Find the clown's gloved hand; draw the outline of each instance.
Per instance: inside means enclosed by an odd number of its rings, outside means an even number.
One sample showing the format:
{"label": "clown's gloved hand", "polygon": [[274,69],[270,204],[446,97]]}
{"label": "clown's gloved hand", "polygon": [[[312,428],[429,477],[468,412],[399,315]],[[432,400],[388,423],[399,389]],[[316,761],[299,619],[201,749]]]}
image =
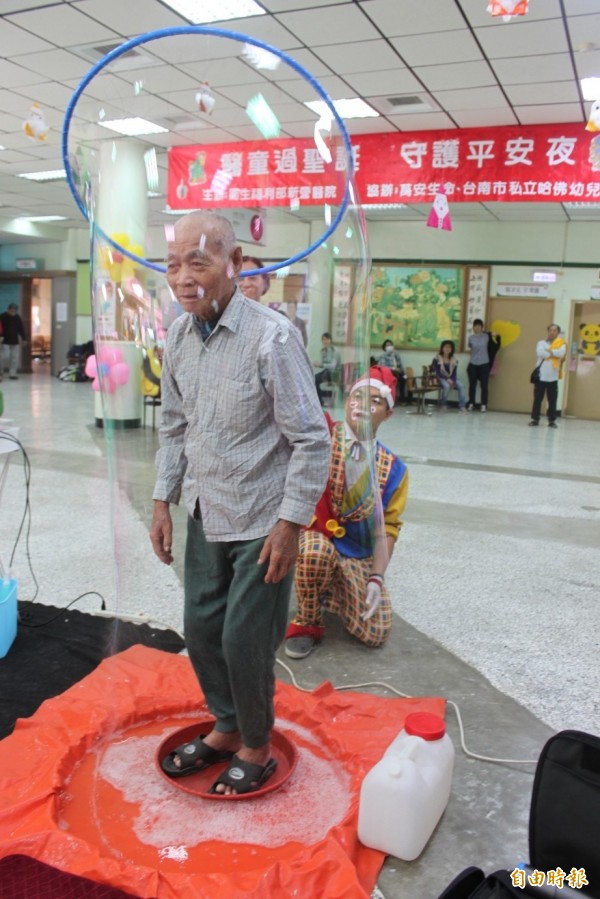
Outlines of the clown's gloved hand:
{"label": "clown's gloved hand", "polygon": [[367,586],[367,591],[365,600],[366,610],[361,616],[361,620],[368,620],[373,616],[381,603],[383,598],[382,594],[383,578],[378,575],[374,575],[369,578]]}

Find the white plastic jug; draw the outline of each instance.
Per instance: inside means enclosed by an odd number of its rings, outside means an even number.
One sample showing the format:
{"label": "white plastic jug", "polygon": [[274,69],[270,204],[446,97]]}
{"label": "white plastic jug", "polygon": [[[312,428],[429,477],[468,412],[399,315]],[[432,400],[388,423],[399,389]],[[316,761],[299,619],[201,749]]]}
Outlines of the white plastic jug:
{"label": "white plastic jug", "polygon": [[430,713],[414,713],[407,716],[404,728],[386,750],[383,757],[366,775],[361,786],[358,823],[358,837],[364,845],[408,861],[414,860],[421,854],[433,832],[448,802],[451,786],[454,761],[454,746],[445,731],[444,719]]}

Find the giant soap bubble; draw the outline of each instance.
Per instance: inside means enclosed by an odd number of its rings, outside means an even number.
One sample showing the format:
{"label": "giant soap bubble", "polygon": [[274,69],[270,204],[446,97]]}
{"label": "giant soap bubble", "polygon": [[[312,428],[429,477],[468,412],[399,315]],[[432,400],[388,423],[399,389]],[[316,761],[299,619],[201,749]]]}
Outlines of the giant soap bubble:
{"label": "giant soap bubble", "polygon": [[[90,223],[90,288],[96,356],[87,373],[94,378],[96,424],[106,426],[112,468],[115,529],[119,527],[119,504],[123,499],[122,474],[130,464],[127,431],[160,417],[159,397],[161,360],[167,327],[181,311],[165,280],[166,239],[178,217],[191,210],[215,210],[232,220],[244,252],[262,261],[261,267],[243,274],[270,273],[270,288],[261,301],[302,320],[312,363],[320,361],[323,332],[330,332],[340,363],[332,382],[323,384],[324,399],[337,419],[343,418],[343,400],[351,384],[368,369],[369,259],[365,221],[354,189],[352,149],[348,134],[328,94],[303,66],[286,53],[243,34],[212,27],[184,26],[144,34],[111,51],[84,77],[67,109],[63,134],[63,151],[68,182],[77,204]],[[122,540],[116,540],[119,603],[136,586],[125,587],[127,550]],[[149,455],[156,449],[156,434],[144,433]]]}
{"label": "giant soap bubble", "polygon": [[[323,333],[330,334],[340,360],[334,377],[324,391],[333,418],[343,419],[344,400],[352,384],[369,370],[369,260],[366,227],[354,186],[352,147],[344,125],[326,91],[297,60],[273,47],[240,33],[210,27],[188,26],[147,33],[112,51],[89,72],[75,92],[64,119],[63,150],[68,181],[76,202],[90,225],[90,288],[95,356],[87,371],[93,381],[96,424],[103,426],[108,439],[116,580],[114,607],[119,613],[140,612],[171,624],[181,621],[182,596],[167,604],[153,564],[160,567],[147,541],[148,570],[158,586],[140,591],[141,572],[132,561],[130,538],[122,526],[131,507],[150,520],[152,483],[147,471],[158,444],[158,432],[150,426],[149,413],[160,415],[160,365],[169,326],[182,312],[165,278],[165,252],[176,218],[192,210],[217,211],[231,220],[244,253],[261,261],[243,276],[270,275],[270,288],[259,300],[302,322],[309,357],[316,363],[320,359]],[[148,718],[140,723],[132,711],[126,721],[115,717],[116,745],[139,747],[149,734],[153,745],[175,711],[167,701],[161,719],[150,691],[140,702]],[[81,766],[92,782],[96,823],[103,820],[101,807],[107,779],[100,763],[85,759]],[[156,819],[146,815],[136,859],[145,859],[162,846]],[[186,511],[182,504],[175,518],[175,568],[181,574]],[[168,850],[175,852],[187,841],[186,822],[175,820]],[[99,827],[104,853],[115,859],[119,854],[118,840]],[[333,826],[346,813],[344,801],[339,808],[325,804]],[[157,789],[144,764],[144,793]],[[371,509],[380,494],[366,477]],[[156,866],[179,864],[179,857],[162,855]],[[308,747],[319,758],[329,758],[327,746]],[[111,777],[122,762],[111,754]],[[184,711],[190,713],[195,700],[191,694]],[[112,750],[94,748],[99,759]]]}

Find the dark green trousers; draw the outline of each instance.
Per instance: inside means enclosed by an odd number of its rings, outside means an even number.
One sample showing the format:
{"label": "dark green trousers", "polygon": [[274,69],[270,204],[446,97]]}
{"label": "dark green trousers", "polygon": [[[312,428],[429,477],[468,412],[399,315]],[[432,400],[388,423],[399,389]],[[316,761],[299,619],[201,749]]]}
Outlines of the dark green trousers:
{"label": "dark green trousers", "polygon": [[265,584],[264,579],[268,566],[256,564],[265,538],[247,541],[223,542],[206,542],[201,522],[190,517],[188,521],[184,582],[185,598],[184,621],[186,644],[191,661],[211,712],[216,718],[216,729],[222,732],[240,732],[244,745],[255,749],[268,742],[274,721],[275,653],[285,634],[293,573],[289,574],[278,584]]}

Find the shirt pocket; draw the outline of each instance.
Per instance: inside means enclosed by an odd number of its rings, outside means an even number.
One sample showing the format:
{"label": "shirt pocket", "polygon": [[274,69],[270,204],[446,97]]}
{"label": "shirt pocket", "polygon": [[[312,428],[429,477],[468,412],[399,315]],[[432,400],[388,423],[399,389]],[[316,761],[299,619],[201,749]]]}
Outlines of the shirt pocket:
{"label": "shirt pocket", "polygon": [[226,378],[219,378],[218,389],[215,396],[214,411],[215,417],[220,427],[238,435],[251,435],[264,428],[269,409],[266,392],[258,379],[245,380]]}

